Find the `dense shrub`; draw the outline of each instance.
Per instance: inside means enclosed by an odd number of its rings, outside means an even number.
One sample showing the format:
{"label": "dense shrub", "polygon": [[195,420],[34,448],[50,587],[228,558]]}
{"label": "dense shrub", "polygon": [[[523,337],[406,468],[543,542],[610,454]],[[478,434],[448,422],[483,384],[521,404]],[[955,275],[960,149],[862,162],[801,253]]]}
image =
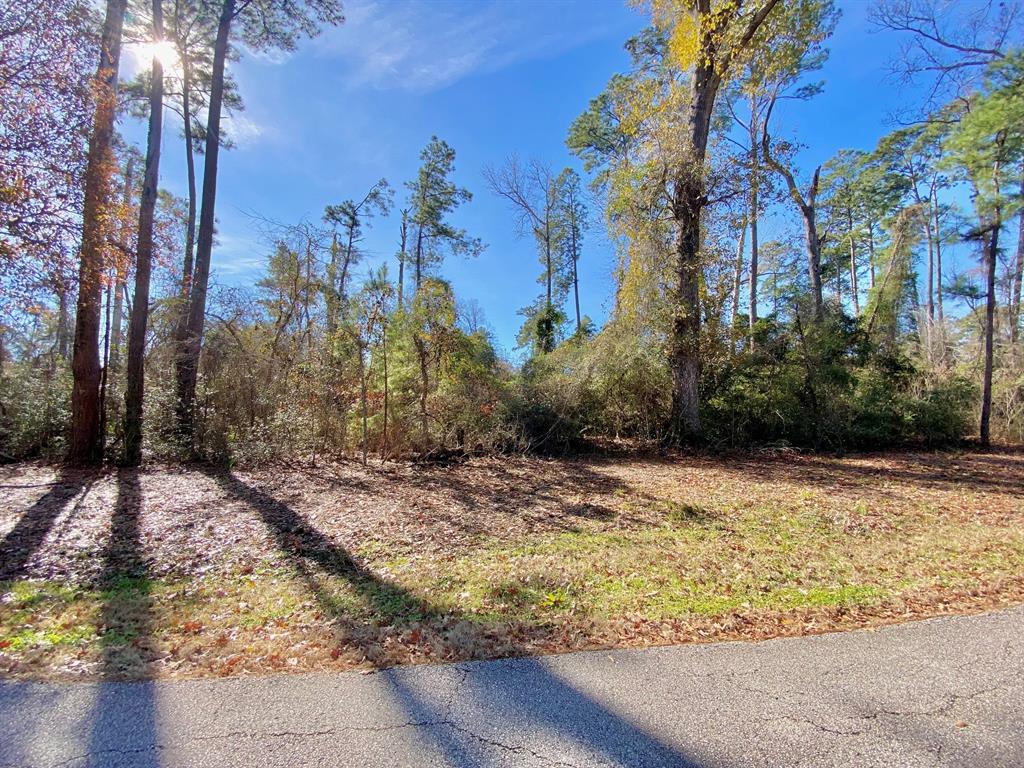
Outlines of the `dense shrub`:
{"label": "dense shrub", "polygon": [[[971,430],[977,399],[976,387],[953,372],[940,376],[922,374],[906,356],[875,348],[853,320],[840,315],[812,325],[784,325],[762,320],[753,350],[731,351],[723,345],[708,350],[702,378],[702,423],[710,448],[736,448],[779,444],[826,450],[885,448],[907,443],[944,444],[962,439]],[[660,341],[612,323],[592,340],[566,343],[548,355],[537,356],[524,367],[513,406],[527,445],[556,449],[570,449],[587,437],[624,437],[656,441],[664,436],[670,408],[670,379]],[[704,341],[709,348],[719,342],[710,337]]]}
{"label": "dense shrub", "polygon": [[16,363],[6,365],[0,380],[0,458],[7,460],[34,458],[56,459],[62,456],[66,448],[70,419],[71,375],[66,365]]}

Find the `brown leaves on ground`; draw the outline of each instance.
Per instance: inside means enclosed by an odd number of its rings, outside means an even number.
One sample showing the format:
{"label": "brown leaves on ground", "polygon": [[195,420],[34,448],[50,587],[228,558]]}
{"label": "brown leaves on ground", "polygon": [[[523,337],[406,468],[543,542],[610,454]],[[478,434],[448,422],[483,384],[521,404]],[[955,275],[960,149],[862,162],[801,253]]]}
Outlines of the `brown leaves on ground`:
{"label": "brown leaves on ground", "polygon": [[[35,465],[0,467],[0,582],[7,582],[0,611],[13,611],[18,584],[45,583],[81,590],[54,617],[40,613],[28,600],[18,604],[17,619],[0,623],[0,671],[33,677],[83,673],[111,677],[186,676],[369,666],[605,647],[803,634],[951,612],[968,612],[1024,600],[1024,574],[1007,574],[943,588],[911,589],[868,606],[805,606],[788,610],[735,608],[713,616],[694,613],[667,619],[641,615],[539,615],[535,620],[485,621],[390,581],[390,569],[398,561],[430,561],[432,583],[444,580],[444,563],[464,562],[488,548],[529,543],[547,535],[642,531],[665,525],[667,519],[686,524],[716,523],[716,535],[728,536],[732,522],[763,510],[811,510],[844,536],[899,536],[906,519],[919,529],[931,519],[1019,531],[1024,524],[1024,453],[1004,452],[865,455],[842,458],[798,455],[554,460],[498,457],[445,466],[398,464],[365,468],[353,463],[226,472],[199,466],[166,466],[92,473]],[[71,633],[70,641],[35,642],[33,632],[45,625],[48,632]],[[751,554],[740,536],[732,544],[737,565]],[[564,597],[553,593],[541,599],[557,606]]]}
{"label": "brown leaves on ground", "polygon": [[[487,458],[448,466],[393,464],[365,468],[355,463],[232,472],[239,482],[288,507],[336,545],[352,552],[380,545],[397,554],[438,553],[457,554],[487,538],[514,539],[540,532],[635,525],[652,520],[624,513],[621,492],[627,486],[599,463],[512,458]],[[183,576],[251,568],[280,558],[275,543],[248,500],[241,500],[217,482],[226,473],[206,467],[155,467],[144,470],[89,474],[78,471],[59,472],[48,466],[26,465],[0,468],[0,490],[9,500],[0,511],[0,537],[15,536],[2,550],[31,549],[23,568],[20,557],[0,562],[0,580],[23,577],[87,581],[96,577],[109,536],[111,509],[119,503],[141,507],[143,545],[151,576]],[[40,521],[25,531],[16,530],[24,516]],[[138,480],[132,489],[117,481],[128,474]],[[46,546],[37,546],[41,535],[46,537]]]}

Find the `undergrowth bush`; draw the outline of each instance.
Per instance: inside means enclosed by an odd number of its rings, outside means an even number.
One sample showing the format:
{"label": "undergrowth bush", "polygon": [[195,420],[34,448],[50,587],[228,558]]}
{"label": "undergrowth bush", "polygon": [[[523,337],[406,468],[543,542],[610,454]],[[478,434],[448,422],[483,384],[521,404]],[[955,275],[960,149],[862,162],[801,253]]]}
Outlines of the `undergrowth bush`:
{"label": "undergrowth bush", "polygon": [[36,458],[55,459],[62,457],[66,449],[70,420],[71,374],[66,365],[58,364],[54,366],[20,363],[6,366],[0,380],[0,453],[5,460]]}

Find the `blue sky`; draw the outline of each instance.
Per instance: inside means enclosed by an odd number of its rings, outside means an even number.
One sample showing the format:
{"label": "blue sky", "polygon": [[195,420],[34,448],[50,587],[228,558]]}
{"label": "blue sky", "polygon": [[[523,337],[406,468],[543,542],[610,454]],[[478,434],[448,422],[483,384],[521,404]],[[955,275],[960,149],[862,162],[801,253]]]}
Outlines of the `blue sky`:
{"label": "blue sky", "polygon": [[[221,155],[218,191],[219,244],[213,253],[214,282],[231,285],[253,284],[270,250],[250,213],[285,222],[320,218],[325,205],[362,196],[378,178],[386,178],[404,201],[403,182],[415,176],[420,150],[434,133],[456,149],[456,181],[475,195],[452,220],[488,245],[478,259],[451,259],[442,269],[461,299],[475,299],[483,309],[500,349],[511,356],[521,319],[516,313],[539,293],[539,268],[532,241],[516,238],[507,206],[486,189],[481,170],[515,152],[556,166],[577,165],[564,146],[567,127],[614,73],[628,66],[622,42],[645,26],[645,15],[618,0],[355,0],[346,3],[347,23],[285,55],[246,55],[233,67],[247,109],[228,123],[238,147]],[[843,14],[830,45],[832,56],[821,74],[826,91],[809,104],[789,104],[778,114],[781,133],[797,135],[806,146],[799,160],[809,169],[845,147],[870,149],[891,127],[889,117],[895,109],[913,102],[915,95],[887,80],[886,61],[899,43],[893,35],[871,32],[866,19],[868,0],[838,1]],[[583,312],[601,322],[611,301],[613,256],[597,213],[580,264]],[[376,220],[363,245],[368,255],[358,274],[386,258],[394,271],[398,234],[398,215]],[[165,136],[161,185],[180,195],[185,192],[183,151],[175,129]],[[126,126],[130,137],[142,141],[141,126]]]}

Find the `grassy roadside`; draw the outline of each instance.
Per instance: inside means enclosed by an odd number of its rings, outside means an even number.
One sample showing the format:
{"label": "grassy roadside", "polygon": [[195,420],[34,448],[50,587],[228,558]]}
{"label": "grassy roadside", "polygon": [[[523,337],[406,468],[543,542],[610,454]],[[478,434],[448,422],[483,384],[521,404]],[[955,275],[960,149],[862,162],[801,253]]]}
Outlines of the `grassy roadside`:
{"label": "grassy roadside", "polygon": [[349,554],[300,521],[276,533],[278,552],[273,560],[190,576],[124,574],[84,583],[37,579],[0,582],[0,672],[12,677],[106,677],[199,676],[362,667],[591,648],[818,632],[941,613],[977,610],[1024,600],[1024,523],[1019,515],[973,516],[925,502],[882,505],[831,503],[827,493],[797,493],[765,503],[716,490],[706,507],[626,486],[615,489],[618,506],[601,514],[609,518],[635,514],[644,524],[614,528],[574,527],[513,537],[488,536],[454,554],[418,553],[374,539]]}

